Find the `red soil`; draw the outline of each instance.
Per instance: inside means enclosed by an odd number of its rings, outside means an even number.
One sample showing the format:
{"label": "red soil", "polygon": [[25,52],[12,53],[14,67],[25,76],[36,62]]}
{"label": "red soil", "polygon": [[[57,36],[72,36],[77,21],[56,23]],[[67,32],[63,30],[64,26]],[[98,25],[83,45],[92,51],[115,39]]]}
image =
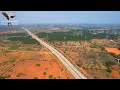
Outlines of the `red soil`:
{"label": "red soil", "polygon": [[[60,79],[58,78],[62,77],[60,78],[65,79],[69,78],[72,79],[74,78],[70,72],[66,70],[66,69],[57,58],[58,57],[55,57],[52,53],[48,51],[49,52],[43,51],[45,52],[34,51],[36,52],[32,51],[14,51],[10,53],[10,56],[14,57],[19,56],[19,59],[16,60],[21,62],[17,63],[16,63],[14,67],[9,70],[12,70],[12,72],[9,72],[9,71],[3,75],[11,75],[11,77],[9,78],[14,79],[32,79],[36,77],[38,77],[40,79],[49,79],[49,76],[52,75],[54,76],[52,78]],[[40,57],[36,59],[32,59],[30,58],[38,55],[39,56],[40,54]],[[45,72],[46,72],[46,75],[42,74]],[[40,64],[40,66],[35,65],[37,64]],[[21,60],[26,60],[24,61],[19,61]],[[61,69],[62,67],[62,71]]]}
{"label": "red soil", "polygon": [[108,52],[111,52],[116,54],[119,55],[120,54],[120,50],[119,50],[116,48],[107,48],[106,46],[105,50]]}

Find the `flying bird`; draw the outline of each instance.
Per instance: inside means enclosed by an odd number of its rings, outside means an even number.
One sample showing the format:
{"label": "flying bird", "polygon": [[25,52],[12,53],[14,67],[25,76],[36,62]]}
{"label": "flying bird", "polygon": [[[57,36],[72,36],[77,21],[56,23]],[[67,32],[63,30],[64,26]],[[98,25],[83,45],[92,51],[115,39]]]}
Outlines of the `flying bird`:
{"label": "flying bird", "polygon": [[13,16],[12,14],[10,17],[10,18],[14,18],[16,15],[15,11]]}
{"label": "flying bird", "polygon": [[[11,19],[9,18],[14,18],[16,15],[15,11],[14,13],[13,11],[14,14],[9,14],[9,12],[7,12],[3,11],[2,13],[6,18],[8,21]],[[12,23],[10,21],[8,24],[8,26],[12,25]]]}
{"label": "flying bird", "polygon": [[15,11],[13,15],[10,15],[6,12],[2,12],[2,14],[8,19],[6,20],[10,20],[10,18],[14,18],[16,15]]}
{"label": "flying bird", "polygon": [[2,13],[7,19],[8,21],[10,19],[8,13],[6,12],[2,12]]}

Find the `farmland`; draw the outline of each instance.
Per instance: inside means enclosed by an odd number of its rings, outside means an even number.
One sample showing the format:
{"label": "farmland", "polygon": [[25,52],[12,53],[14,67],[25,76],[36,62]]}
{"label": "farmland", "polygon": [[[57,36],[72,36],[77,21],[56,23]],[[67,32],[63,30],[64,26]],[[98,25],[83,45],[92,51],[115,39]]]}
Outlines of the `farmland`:
{"label": "farmland", "polygon": [[[50,33],[42,32],[37,34],[37,35],[55,48],[59,51],[71,62],[83,73],[89,78],[99,79],[106,78],[104,79],[120,78],[119,71],[119,69],[116,70],[116,72],[112,67],[114,66],[119,68],[119,66],[116,60],[115,61],[115,57],[106,51],[105,47],[114,47],[118,48],[120,43],[116,41],[110,41],[113,40],[118,40],[119,39],[119,35],[110,34],[101,33],[97,35],[92,35],[92,33],[86,30],[81,33],[81,31],[79,30],[70,30],[72,31],[64,32],[54,32]],[[113,73],[114,72],[114,70],[117,74]],[[109,37],[105,37],[108,36],[109,35]]]}
{"label": "farmland", "polygon": [[[3,79],[70,79],[74,78],[71,74],[59,61],[57,57],[52,54],[49,50],[41,45],[35,40],[30,36],[29,36],[25,33],[21,32],[23,33],[9,33],[1,34],[0,36],[3,37],[4,37],[4,39],[1,39],[0,48],[0,78]],[[5,38],[6,36],[8,38]]]}
{"label": "farmland", "polygon": [[[120,36],[118,32],[117,34],[111,33],[97,33],[92,31],[86,30],[71,30],[73,29],[65,30],[60,29],[58,30],[54,30],[46,28],[44,29],[45,28],[39,29],[33,28],[29,30],[38,36],[38,37],[56,49],[64,55],[69,61],[89,79],[116,79],[120,78],[120,66],[117,61],[116,58],[120,58],[119,54]],[[0,62],[0,78],[3,79],[74,79],[73,75],[66,69],[56,56],[55,56],[47,49],[26,33],[22,31],[16,32],[12,31],[11,33],[10,31],[5,33],[5,32],[0,34],[0,57],[1,55]]]}

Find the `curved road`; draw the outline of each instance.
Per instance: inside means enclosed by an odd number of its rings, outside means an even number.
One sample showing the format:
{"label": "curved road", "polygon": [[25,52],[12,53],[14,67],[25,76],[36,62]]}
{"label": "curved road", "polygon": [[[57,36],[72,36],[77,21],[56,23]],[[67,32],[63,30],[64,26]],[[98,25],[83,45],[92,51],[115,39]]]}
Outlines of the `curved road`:
{"label": "curved road", "polygon": [[87,79],[87,77],[83,75],[80,71],[78,71],[74,65],[69,62],[69,60],[68,60],[58,51],[54,48],[49,45],[43,41],[38,37],[32,33],[27,29],[23,27],[21,28],[24,29],[27,33],[28,31],[29,36],[30,35],[40,43],[50,50],[54,55],[56,55],[63,64],[73,75],[76,79]]}

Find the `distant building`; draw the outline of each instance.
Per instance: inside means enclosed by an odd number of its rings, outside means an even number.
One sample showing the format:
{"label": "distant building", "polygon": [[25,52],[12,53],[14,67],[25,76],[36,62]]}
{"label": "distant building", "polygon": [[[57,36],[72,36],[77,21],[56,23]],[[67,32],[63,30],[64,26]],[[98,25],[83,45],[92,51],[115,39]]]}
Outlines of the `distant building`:
{"label": "distant building", "polygon": [[104,33],[104,31],[102,30],[97,30],[97,33]]}
{"label": "distant building", "polygon": [[60,30],[60,28],[54,27],[56,28],[52,27],[54,28],[49,28],[49,30]]}

